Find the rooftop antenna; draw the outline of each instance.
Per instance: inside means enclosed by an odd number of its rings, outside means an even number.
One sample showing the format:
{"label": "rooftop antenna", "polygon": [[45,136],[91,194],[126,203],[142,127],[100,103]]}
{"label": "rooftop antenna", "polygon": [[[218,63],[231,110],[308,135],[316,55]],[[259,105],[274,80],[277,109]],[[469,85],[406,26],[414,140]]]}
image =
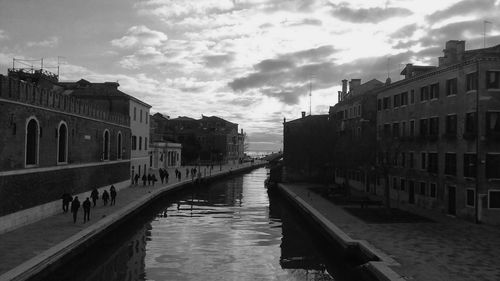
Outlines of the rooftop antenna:
{"label": "rooftop antenna", "polygon": [[310,97],[309,104],[309,115],[311,115],[311,111],[312,95],[312,81],[310,78],[309,85],[309,99]]}
{"label": "rooftop antenna", "polygon": [[387,78],[390,78],[390,69],[389,71],[390,67],[390,57],[388,57],[387,60]]}
{"label": "rooftop antenna", "polygon": [[486,44],[486,24],[492,24],[492,22],[485,20],[483,22],[483,48],[485,48]]}

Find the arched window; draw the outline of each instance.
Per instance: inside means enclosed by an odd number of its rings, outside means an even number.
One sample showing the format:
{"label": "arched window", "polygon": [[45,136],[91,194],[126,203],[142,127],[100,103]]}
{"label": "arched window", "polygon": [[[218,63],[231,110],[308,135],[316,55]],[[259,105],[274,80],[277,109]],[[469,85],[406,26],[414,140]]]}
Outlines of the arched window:
{"label": "arched window", "polygon": [[68,133],[67,126],[65,122],[61,121],[59,125],[58,132],[58,146],[57,155],[58,163],[67,163],[67,155],[68,137]]}
{"label": "arched window", "polygon": [[26,154],[25,164],[26,166],[37,165],[38,163],[39,140],[39,124],[35,116],[28,119],[26,126],[26,143],[25,156]]}
{"label": "arched window", "polygon": [[109,156],[110,136],[109,130],[106,129],[103,134],[103,160],[109,160]]}
{"label": "arched window", "polygon": [[117,159],[122,159],[122,136],[121,132],[118,132],[117,139]]}

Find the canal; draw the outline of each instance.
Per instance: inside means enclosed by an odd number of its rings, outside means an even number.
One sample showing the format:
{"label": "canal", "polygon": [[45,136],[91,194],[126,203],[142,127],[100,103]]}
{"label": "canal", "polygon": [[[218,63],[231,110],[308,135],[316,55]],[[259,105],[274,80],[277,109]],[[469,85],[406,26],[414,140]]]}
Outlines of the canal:
{"label": "canal", "polygon": [[51,280],[101,281],[176,280],[359,280],[354,277],[355,263],[349,262],[333,247],[285,200],[276,194],[269,195],[264,185],[266,177],[266,168],[261,168],[244,174],[236,175],[209,184],[190,187],[168,195],[154,203],[129,221],[108,234],[80,255],[50,273],[47,277]]}

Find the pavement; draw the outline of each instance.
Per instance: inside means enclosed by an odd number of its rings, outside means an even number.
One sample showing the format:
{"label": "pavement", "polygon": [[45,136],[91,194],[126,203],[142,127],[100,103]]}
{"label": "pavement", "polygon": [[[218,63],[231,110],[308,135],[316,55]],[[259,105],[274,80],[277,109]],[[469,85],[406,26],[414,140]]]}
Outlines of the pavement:
{"label": "pavement", "polygon": [[342,207],[335,204],[309,189],[313,185],[307,184],[283,184],[282,186],[291,191],[314,208],[351,238],[357,240],[365,240],[379,251],[395,260],[400,265],[389,267],[407,280],[438,281],[465,281],[500,280],[500,228],[486,225],[477,225],[469,222],[438,214],[432,215],[433,222],[403,223],[368,223],[352,215]]}
{"label": "pavement", "polygon": [[[83,211],[80,207],[78,214],[77,222],[73,223],[72,213],[63,213],[61,207],[61,213],[5,233],[0,235],[0,280],[4,280],[1,275],[31,259],[38,256],[71,237],[73,237],[79,233],[83,233],[97,224],[102,219],[120,211],[128,206],[132,203],[139,200],[155,190],[167,188],[180,181],[174,179],[175,175],[175,168],[167,170],[170,174],[169,183],[162,184],[159,180],[155,185],[143,186],[141,181],[138,186],[132,185],[118,191],[115,205],[111,206],[110,205],[104,206],[102,200],[98,200],[97,205],[91,209],[89,222],[83,224]],[[202,166],[201,171],[202,177],[229,172],[228,171],[250,166],[249,162],[243,164],[214,166],[212,171]],[[178,168],[182,173],[181,183],[193,181],[191,177],[186,177],[186,168],[191,170],[191,166]],[[82,203],[86,198],[79,198]],[[90,190],[88,195],[90,198]]]}

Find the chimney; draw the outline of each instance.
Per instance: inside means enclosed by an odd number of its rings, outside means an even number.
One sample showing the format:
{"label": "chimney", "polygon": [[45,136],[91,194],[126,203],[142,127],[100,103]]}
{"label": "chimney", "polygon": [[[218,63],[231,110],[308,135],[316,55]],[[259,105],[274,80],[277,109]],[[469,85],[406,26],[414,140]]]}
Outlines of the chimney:
{"label": "chimney", "polygon": [[405,72],[405,79],[411,78],[413,75],[413,65],[412,63],[408,63],[407,65],[406,63]]}
{"label": "chimney", "polygon": [[241,129],[241,133],[243,136],[243,129]]}
{"label": "chimney", "polygon": [[343,80],[342,81],[342,93],[345,94],[347,93],[347,81],[349,80],[345,79]]}
{"label": "chimney", "polygon": [[450,40],[445,43],[445,48],[443,51],[444,56],[439,58],[439,66],[444,66],[453,64],[458,63],[464,59],[465,45],[465,41],[461,40]]}
{"label": "chimney", "polygon": [[361,85],[361,79],[351,79],[350,83],[349,84],[350,88],[349,89],[350,92],[354,90],[356,88]]}
{"label": "chimney", "polygon": [[119,87],[119,83],[117,82],[104,82],[104,85],[109,88],[116,89]]}
{"label": "chimney", "polygon": [[341,102],[342,100],[342,91],[338,91],[338,102]]}
{"label": "chimney", "polygon": [[300,112],[302,113],[302,117],[303,119],[306,115],[306,112],[304,111]]}

